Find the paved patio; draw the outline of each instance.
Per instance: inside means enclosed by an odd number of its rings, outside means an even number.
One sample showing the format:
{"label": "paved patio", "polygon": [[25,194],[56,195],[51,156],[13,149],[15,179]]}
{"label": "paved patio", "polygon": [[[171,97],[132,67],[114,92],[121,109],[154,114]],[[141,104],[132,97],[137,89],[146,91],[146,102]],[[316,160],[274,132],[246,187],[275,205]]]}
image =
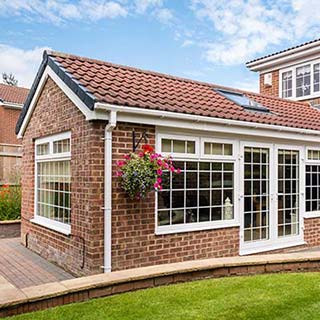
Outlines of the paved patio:
{"label": "paved patio", "polygon": [[20,238],[13,238],[9,239],[0,239],[0,275],[14,286],[19,289],[43,284],[53,282],[61,281],[74,278],[73,276],[57,266],[49,262],[20,244]]}

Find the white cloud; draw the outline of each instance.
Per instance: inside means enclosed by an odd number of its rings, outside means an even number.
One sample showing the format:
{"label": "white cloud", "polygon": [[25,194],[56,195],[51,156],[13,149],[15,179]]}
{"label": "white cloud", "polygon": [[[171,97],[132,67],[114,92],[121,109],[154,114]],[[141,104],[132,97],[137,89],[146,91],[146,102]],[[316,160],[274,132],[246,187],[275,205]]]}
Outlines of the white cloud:
{"label": "white cloud", "polygon": [[154,14],[158,20],[160,22],[164,24],[168,24],[172,22],[174,18],[174,17],[173,13],[168,9],[167,8],[163,8],[155,11]]}
{"label": "white cloud", "polygon": [[92,20],[94,21],[106,18],[110,18],[125,17],[128,13],[126,8],[122,6],[118,3],[111,1],[108,2],[99,0],[84,0],[80,1],[80,7],[84,12],[83,14],[85,19],[86,15],[87,16]]}
{"label": "white cloud", "polygon": [[135,0],[134,3],[136,11],[141,14],[144,14],[148,9],[156,7],[161,7],[163,4],[163,0]]}
{"label": "white cloud", "polygon": [[187,40],[184,40],[181,46],[184,47],[188,47],[194,45],[194,41],[189,39],[185,39]]}
{"label": "white cloud", "polygon": [[221,63],[226,65],[241,64],[250,59],[262,54],[267,50],[275,47],[281,43],[298,43],[306,37],[318,37],[320,25],[320,20],[315,18],[315,13],[320,11],[320,0],[284,0],[280,1],[274,0],[231,0],[227,1],[221,0],[190,0],[192,10],[198,19],[202,22],[209,22],[209,30],[206,37],[197,39],[197,43],[204,48],[204,55],[207,60],[214,63]]}
{"label": "white cloud", "polygon": [[18,81],[18,85],[30,88],[36,74],[38,68],[42,60],[42,55],[44,50],[49,49],[45,47],[36,47],[29,50],[25,50],[18,48],[2,44],[0,44],[0,76],[4,72],[9,73],[13,73]]}
{"label": "white cloud", "polygon": [[103,19],[107,19],[121,17],[125,17],[128,13],[127,8],[116,1],[94,0],[80,0],[76,1],[64,0],[48,0],[44,1],[40,0],[0,0],[0,15],[11,15],[35,18],[39,18],[45,21],[49,21],[58,24],[70,20],[97,21]]}

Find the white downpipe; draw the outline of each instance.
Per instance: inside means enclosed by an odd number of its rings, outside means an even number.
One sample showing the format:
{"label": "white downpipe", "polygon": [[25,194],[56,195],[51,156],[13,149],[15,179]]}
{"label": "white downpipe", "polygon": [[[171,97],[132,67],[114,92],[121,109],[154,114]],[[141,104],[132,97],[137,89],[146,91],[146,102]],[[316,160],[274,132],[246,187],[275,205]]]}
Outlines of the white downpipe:
{"label": "white downpipe", "polygon": [[104,207],[104,268],[104,272],[111,272],[111,258],[112,236],[111,237],[112,230],[111,226],[112,224],[112,132],[115,127],[117,123],[117,111],[111,111],[109,121],[105,128],[104,143]]}

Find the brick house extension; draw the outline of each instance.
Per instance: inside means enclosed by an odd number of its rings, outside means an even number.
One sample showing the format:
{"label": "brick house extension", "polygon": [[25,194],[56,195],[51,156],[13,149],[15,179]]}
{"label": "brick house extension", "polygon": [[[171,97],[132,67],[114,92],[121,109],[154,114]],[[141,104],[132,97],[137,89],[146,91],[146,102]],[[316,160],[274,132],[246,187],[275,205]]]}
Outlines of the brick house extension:
{"label": "brick house extension", "polygon": [[[290,248],[296,246],[320,246],[320,111],[306,104],[170,76],[62,53],[45,52],[43,60],[18,122],[16,131],[23,144],[23,160],[22,241],[32,250],[78,275],[102,272],[196,259],[242,255]],[[131,201],[122,190],[116,177],[116,162],[133,149],[133,129],[138,138],[145,132],[149,143],[160,153],[173,156],[175,163],[183,172],[177,176],[166,172],[167,180],[162,191],[157,193],[151,192],[146,199]]]}
{"label": "brick house extension", "polygon": [[320,38],[276,53],[275,53],[247,62],[246,66],[252,71],[259,72],[259,77],[260,93],[293,100],[309,102],[313,106],[320,106]]}
{"label": "brick house extension", "polygon": [[6,183],[15,183],[15,175],[21,164],[21,145],[15,134],[15,126],[24,103],[28,94],[29,90],[25,88],[18,87],[2,84],[0,84],[0,185]]}

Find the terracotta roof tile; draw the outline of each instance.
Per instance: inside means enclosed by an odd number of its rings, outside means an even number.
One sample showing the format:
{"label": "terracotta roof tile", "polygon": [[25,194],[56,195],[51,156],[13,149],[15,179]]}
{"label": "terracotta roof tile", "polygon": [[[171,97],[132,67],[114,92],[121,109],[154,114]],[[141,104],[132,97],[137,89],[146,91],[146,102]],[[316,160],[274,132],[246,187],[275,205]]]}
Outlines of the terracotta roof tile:
{"label": "terracotta roof tile", "polygon": [[0,100],[11,103],[20,104],[24,104],[25,101],[29,92],[29,89],[20,87],[12,86],[4,84],[0,84]]}
{"label": "terracotta roof tile", "polygon": [[[216,85],[133,68],[81,57],[50,52],[50,56],[100,102],[126,106],[183,113],[228,119],[291,127],[320,130],[320,111],[305,103],[292,101],[224,87]],[[228,89],[243,93],[252,99],[268,108],[272,113],[255,112],[247,110],[213,90],[216,89]]]}

